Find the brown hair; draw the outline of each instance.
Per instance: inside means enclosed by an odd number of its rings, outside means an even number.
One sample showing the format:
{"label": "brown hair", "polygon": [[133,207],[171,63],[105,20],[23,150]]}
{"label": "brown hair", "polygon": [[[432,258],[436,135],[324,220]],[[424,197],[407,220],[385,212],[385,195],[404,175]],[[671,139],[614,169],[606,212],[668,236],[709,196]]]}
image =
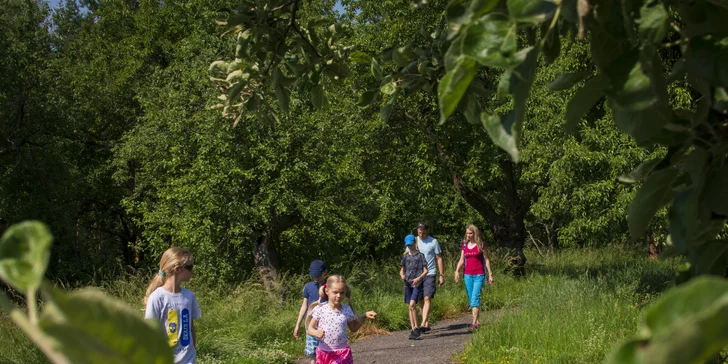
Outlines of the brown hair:
{"label": "brown hair", "polygon": [[159,271],[154,273],[154,277],[151,279],[142,302],[145,306],[149,297],[157,288],[163,285],[168,277],[173,274],[177,267],[194,263],[192,255],[187,249],[177,247],[173,247],[166,250],[161,257],[159,267]]}
{"label": "brown hair", "polygon": [[[473,224],[471,224],[466,227],[466,234],[468,230],[472,230],[473,234],[473,240],[472,242],[476,244],[481,251],[483,250],[483,241],[482,243],[480,232],[478,228]],[[464,238],[464,241],[467,241],[467,233]]]}

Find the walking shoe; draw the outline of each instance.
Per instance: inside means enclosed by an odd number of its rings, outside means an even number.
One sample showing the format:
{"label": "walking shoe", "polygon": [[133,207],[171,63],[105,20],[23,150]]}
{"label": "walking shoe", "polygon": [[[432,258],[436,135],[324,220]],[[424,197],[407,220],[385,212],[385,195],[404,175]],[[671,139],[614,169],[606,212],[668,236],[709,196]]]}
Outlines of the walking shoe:
{"label": "walking shoe", "polygon": [[421,327],[420,329],[421,333],[426,334],[428,334],[431,330],[431,328],[429,327]]}
{"label": "walking shoe", "polygon": [[473,324],[469,324],[468,328],[468,332],[472,333],[474,331],[475,327]]}
{"label": "walking shoe", "polygon": [[473,326],[473,330],[475,330],[479,329],[480,325],[481,324],[476,324],[474,325]]}
{"label": "walking shoe", "polygon": [[412,340],[419,340],[421,339],[421,335],[420,328],[414,328],[412,334]]}
{"label": "walking shoe", "polygon": [[408,338],[409,340],[413,340],[414,338],[414,330],[416,329],[412,329]]}

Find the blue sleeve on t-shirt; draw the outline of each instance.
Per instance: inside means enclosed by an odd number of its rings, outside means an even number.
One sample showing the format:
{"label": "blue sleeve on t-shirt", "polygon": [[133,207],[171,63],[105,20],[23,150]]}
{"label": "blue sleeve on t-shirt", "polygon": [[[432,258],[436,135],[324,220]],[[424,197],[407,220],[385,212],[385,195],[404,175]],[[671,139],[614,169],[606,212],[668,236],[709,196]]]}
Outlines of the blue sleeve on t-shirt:
{"label": "blue sleeve on t-shirt", "polygon": [[308,283],[304,286],[303,294],[303,298],[307,298],[308,299],[308,303],[309,305],[314,302],[318,300],[319,298],[318,290],[319,290],[318,286],[316,282],[313,281]]}

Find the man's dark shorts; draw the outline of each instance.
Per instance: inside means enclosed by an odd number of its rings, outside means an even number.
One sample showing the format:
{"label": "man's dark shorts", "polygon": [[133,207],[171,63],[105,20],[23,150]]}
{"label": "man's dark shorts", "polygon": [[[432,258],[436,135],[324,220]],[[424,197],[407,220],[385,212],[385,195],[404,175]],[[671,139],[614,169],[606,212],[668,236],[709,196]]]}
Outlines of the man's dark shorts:
{"label": "man's dark shorts", "polygon": [[436,291],[437,284],[436,281],[437,276],[435,275],[428,275],[424,278],[423,285],[424,297],[434,298]]}
{"label": "man's dark shorts", "polygon": [[421,282],[418,286],[414,287],[409,283],[405,283],[404,288],[404,303],[409,304],[411,300],[418,302],[423,299],[423,285]]}

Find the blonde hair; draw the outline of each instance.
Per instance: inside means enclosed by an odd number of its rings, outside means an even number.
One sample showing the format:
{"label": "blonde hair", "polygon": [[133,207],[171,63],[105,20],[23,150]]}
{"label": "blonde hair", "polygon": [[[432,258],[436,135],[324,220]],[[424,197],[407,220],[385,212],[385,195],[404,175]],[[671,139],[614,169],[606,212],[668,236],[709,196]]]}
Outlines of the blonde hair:
{"label": "blonde hair", "polygon": [[343,284],[345,289],[345,295],[350,301],[351,297],[351,291],[345,280],[343,276],[339,275],[333,275],[328,277],[326,284],[321,286],[319,289],[319,297],[326,297],[329,295],[325,291],[325,289],[331,287],[332,284]]}
{"label": "blonde hair", "polygon": [[156,289],[163,285],[168,277],[173,274],[176,269],[181,266],[193,263],[193,258],[191,253],[186,249],[177,247],[173,247],[166,250],[161,257],[159,267],[159,271],[154,273],[154,275],[149,284],[144,298],[142,302],[145,306],[149,297]]}
{"label": "blonde hair", "polygon": [[468,240],[467,235],[467,231],[470,230],[473,232],[473,237],[472,242],[476,244],[481,251],[483,250],[483,242],[481,239],[481,237],[479,229],[473,224],[471,224],[466,227],[466,234],[464,238],[464,242]]}

